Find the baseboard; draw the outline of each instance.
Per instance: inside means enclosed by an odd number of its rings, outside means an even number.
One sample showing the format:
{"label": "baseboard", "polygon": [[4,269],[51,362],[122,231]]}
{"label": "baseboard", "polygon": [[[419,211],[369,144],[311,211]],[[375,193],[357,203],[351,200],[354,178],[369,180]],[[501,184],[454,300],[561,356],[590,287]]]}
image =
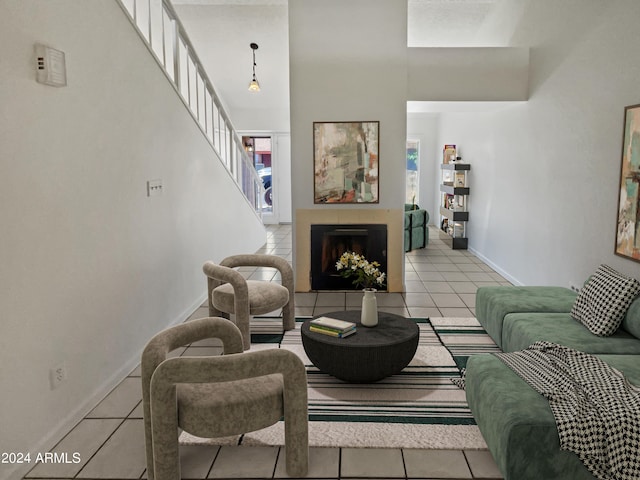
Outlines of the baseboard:
{"label": "baseboard", "polygon": [[[31,452],[48,452],[53,448],[96,406],[127,376],[139,365],[144,344],[137,353],[126,361],[121,367],[96,389],[90,397],[70,413],[50,432],[39,442],[30,449]],[[181,323],[200,307],[208,297],[204,292],[197,300],[167,324],[165,328]],[[2,473],[0,480],[13,480],[24,477],[35,465],[30,463],[23,465],[17,465],[15,469]]]}
{"label": "baseboard", "polygon": [[502,276],[514,285],[518,286],[522,286],[525,284],[511,275],[482,254],[476,250],[470,247],[468,250]]}

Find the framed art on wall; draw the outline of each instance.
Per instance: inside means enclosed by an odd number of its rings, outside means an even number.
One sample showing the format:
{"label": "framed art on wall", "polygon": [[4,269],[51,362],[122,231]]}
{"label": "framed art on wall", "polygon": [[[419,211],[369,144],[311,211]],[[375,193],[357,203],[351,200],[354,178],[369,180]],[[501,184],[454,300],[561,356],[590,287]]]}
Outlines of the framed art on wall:
{"label": "framed art on wall", "polygon": [[366,122],[313,122],[314,163],[314,204],[330,203],[379,203],[379,121],[368,121]]}
{"label": "framed art on wall", "polygon": [[615,254],[640,262],[640,105],[625,106],[620,181],[620,193],[619,197]]}

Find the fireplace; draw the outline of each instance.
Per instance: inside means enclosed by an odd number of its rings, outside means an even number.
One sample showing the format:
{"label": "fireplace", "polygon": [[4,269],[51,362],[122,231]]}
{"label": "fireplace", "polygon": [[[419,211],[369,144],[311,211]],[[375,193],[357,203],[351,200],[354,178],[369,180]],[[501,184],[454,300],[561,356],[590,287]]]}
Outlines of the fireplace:
{"label": "fireplace", "polygon": [[378,261],[381,272],[387,272],[387,224],[348,224],[332,225],[323,224],[319,225],[311,225],[311,290],[354,290],[359,287],[354,286],[351,279],[342,277],[335,268],[335,264],[344,252],[351,251],[364,255],[370,261]]}

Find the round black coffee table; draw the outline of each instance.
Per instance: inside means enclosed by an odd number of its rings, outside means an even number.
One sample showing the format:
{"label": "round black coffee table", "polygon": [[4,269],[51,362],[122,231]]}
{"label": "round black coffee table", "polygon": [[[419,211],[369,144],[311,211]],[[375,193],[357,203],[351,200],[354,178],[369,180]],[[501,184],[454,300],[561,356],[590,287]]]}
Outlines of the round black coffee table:
{"label": "round black coffee table", "polygon": [[356,333],[344,338],[338,338],[310,331],[310,319],[304,322],[301,329],[302,342],[306,353],[312,363],[322,371],[350,383],[371,383],[400,372],[412,359],[416,351],[419,338],[419,328],[415,322],[395,314],[379,312],[377,326],[371,328],[360,325],[360,310],[355,311],[339,311],[318,315],[357,323]]}

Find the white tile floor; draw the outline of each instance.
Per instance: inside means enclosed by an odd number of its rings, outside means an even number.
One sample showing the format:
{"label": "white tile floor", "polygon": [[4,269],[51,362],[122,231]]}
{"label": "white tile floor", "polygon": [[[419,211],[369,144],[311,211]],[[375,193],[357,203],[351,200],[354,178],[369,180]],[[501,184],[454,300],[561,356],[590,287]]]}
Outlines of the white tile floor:
{"label": "white tile floor", "polygon": [[[146,472],[141,401],[140,371],[138,367],[126,378],[73,429],[64,437],[52,451],[59,453],[79,452],[81,460],[79,464],[38,464],[24,479],[108,479],[117,480],[146,478]],[[468,251],[451,250],[439,240],[437,230],[431,229],[429,247],[407,253],[405,263],[405,293],[381,293],[377,294],[379,309],[412,317],[447,316],[474,316],[475,290],[481,285],[510,284]],[[500,479],[501,475],[488,451],[326,448],[312,448],[310,452],[310,468],[307,478],[330,479]],[[224,446],[220,447],[181,447],[182,479],[288,478],[284,468],[284,450],[274,447]],[[361,292],[296,293],[296,314],[311,315],[360,306]],[[268,241],[258,252],[276,254],[292,260],[291,225],[268,226]],[[245,277],[269,280],[277,278],[274,269],[242,268]],[[205,343],[180,350],[177,354],[199,355],[217,354],[220,350]],[[207,316],[208,310],[201,306],[190,318]]]}

